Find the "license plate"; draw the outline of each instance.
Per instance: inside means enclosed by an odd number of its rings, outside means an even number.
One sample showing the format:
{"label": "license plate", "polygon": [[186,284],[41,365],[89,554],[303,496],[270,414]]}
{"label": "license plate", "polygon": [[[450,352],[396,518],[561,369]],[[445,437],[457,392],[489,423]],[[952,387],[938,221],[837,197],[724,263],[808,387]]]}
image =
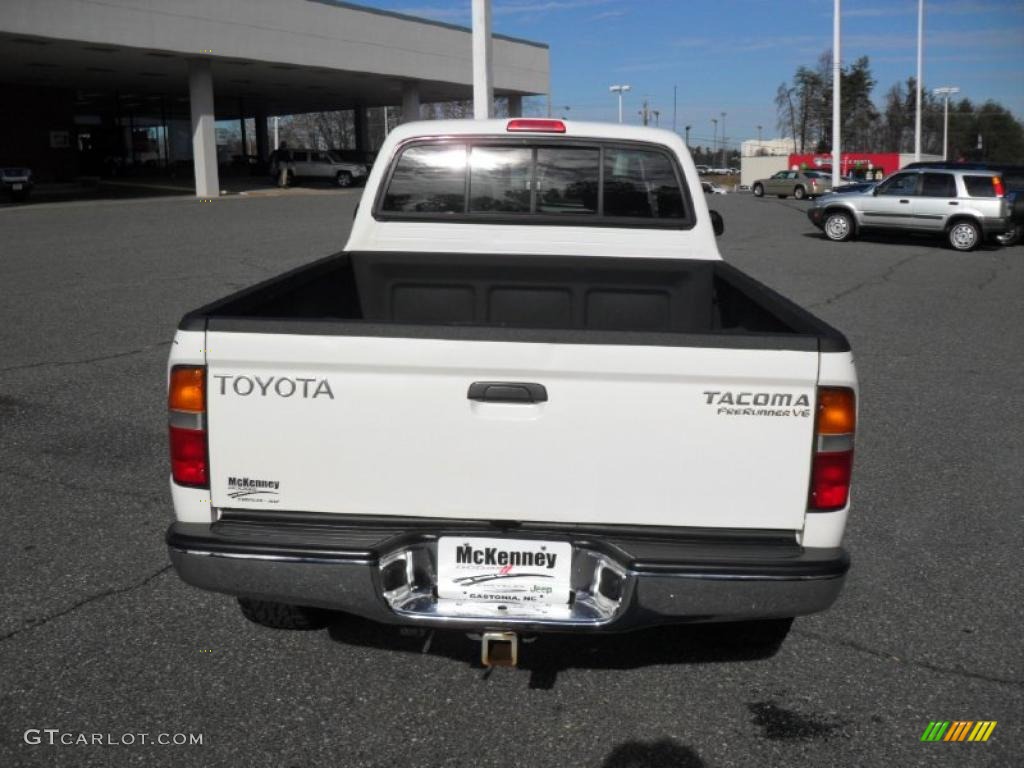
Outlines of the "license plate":
{"label": "license plate", "polygon": [[20,183],[14,183],[11,188],[15,191],[20,191],[23,187],[24,186]]}
{"label": "license plate", "polygon": [[465,537],[441,537],[438,542],[438,598],[476,602],[501,603],[525,606],[547,604],[568,604],[570,597],[572,562],[572,547],[569,542]]}

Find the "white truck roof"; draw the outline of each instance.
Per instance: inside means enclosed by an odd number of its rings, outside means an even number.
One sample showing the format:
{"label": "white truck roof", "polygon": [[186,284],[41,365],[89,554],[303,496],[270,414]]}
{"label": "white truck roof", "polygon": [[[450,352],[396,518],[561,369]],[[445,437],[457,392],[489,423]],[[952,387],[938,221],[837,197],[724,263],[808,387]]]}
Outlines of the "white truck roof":
{"label": "white truck roof", "polygon": [[[553,120],[565,129],[560,131],[535,130],[519,132],[509,131],[509,124],[514,121],[536,121],[539,129],[547,118],[509,118],[505,119],[421,121],[404,124],[394,129],[385,140],[369,178],[346,247],[347,251],[398,250],[459,253],[480,252],[592,256],[681,258],[721,260],[696,168],[680,135],[667,130],[607,123]],[[694,226],[687,229],[651,229],[637,227],[581,226],[521,223],[492,223],[421,221],[382,221],[374,218],[373,209],[379,187],[385,178],[394,156],[402,145],[413,140],[459,136],[523,137],[554,142],[575,139],[642,142],[666,147],[678,160],[696,217]]]}

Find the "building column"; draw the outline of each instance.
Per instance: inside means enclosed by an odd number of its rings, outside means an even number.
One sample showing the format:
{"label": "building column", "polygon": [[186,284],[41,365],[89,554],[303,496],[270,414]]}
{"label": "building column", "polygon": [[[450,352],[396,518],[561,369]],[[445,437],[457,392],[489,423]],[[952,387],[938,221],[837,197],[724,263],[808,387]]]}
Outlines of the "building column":
{"label": "building column", "polygon": [[522,117],[522,96],[517,94],[508,96],[508,117]]}
{"label": "building column", "polygon": [[402,87],[402,122],[405,123],[420,120],[420,91],[418,82],[412,81],[404,81]]}
{"label": "building column", "polygon": [[189,89],[191,113],[193,158],[194,164],[196,197],[219,197],[219,183],[216,146],[213,84],[211,62],[207,59],[190,59],[189,64]]}
{"label": "building column", "polygon": [[267,162],[269,155],[269,147],[268,120],[264,106],[257,106],[255,114],[255,132],[257,156],[261,162]]}
{"label": "building column", "polygon": [[246,113],[245,113],[243,100],[240,97],[239,101],[241,149],[243,168],[247,165],[248,146],[246,122]]}
{"label": "building column", "polygon": [[355,149],[362,152],[368,151],[369,147],[368,120],[365,107],[361,105],[357,105],[353,110],[354,127],[355,137]]}

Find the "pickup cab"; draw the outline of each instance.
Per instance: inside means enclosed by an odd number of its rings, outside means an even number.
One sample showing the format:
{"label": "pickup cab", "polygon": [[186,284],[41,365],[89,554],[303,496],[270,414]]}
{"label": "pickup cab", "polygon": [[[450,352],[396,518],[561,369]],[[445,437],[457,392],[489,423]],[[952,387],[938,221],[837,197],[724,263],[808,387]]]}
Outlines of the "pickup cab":
{"label": "pickup cab", "polygon": [[795,616],[829,608],[839,593],[850,562],[841,542],[849,505],[858,388],[849,344],[841,333],[721,259],[697,170],[679,136],[653,128],[521,119],[409,123],[391,131],[370,174],[344,250],[190,312],[181,319],[168,364],[171,482],[175,519],[166,536],[171,562],[187,584],[239,597],[245,616],[267,626],[319,627],[330,610],[397,625],[456,628],[483,635],[485,664],[499,648],[507,661],[519,632],[617,632],[665,623],[726,622],[749,637],[777,644]]}

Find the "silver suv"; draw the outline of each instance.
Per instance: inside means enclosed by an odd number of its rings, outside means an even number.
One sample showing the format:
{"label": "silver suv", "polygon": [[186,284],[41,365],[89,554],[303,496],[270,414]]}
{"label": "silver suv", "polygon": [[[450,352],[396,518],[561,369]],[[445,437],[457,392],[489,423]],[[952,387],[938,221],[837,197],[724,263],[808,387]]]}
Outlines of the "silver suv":
{"label": "silver suv", "polygon": [[819,198],[808,211],[809,219],[833,241],[844,241],[867,229],[929,232],[943,235],[955,250],[970,251],[985,239],[1006,232],[1010,226],[1010,210],[1001,176],[996,172],[973,170],[938,170],[916,169],[897,172],[870,189],[859,193],[832,194]]}
{"label": "silver suv", "polygon": [[338,152],[301,149],[280,149],[274,152],[270,160],[270,173],[275,182],[280,182],[282,170],[286,172],[284,183],[289,186],[297,178],[313,178],[330,180],[340,187],[349,187],[355,184],[365,182],[368,172],[365,164],[345,161]]}

